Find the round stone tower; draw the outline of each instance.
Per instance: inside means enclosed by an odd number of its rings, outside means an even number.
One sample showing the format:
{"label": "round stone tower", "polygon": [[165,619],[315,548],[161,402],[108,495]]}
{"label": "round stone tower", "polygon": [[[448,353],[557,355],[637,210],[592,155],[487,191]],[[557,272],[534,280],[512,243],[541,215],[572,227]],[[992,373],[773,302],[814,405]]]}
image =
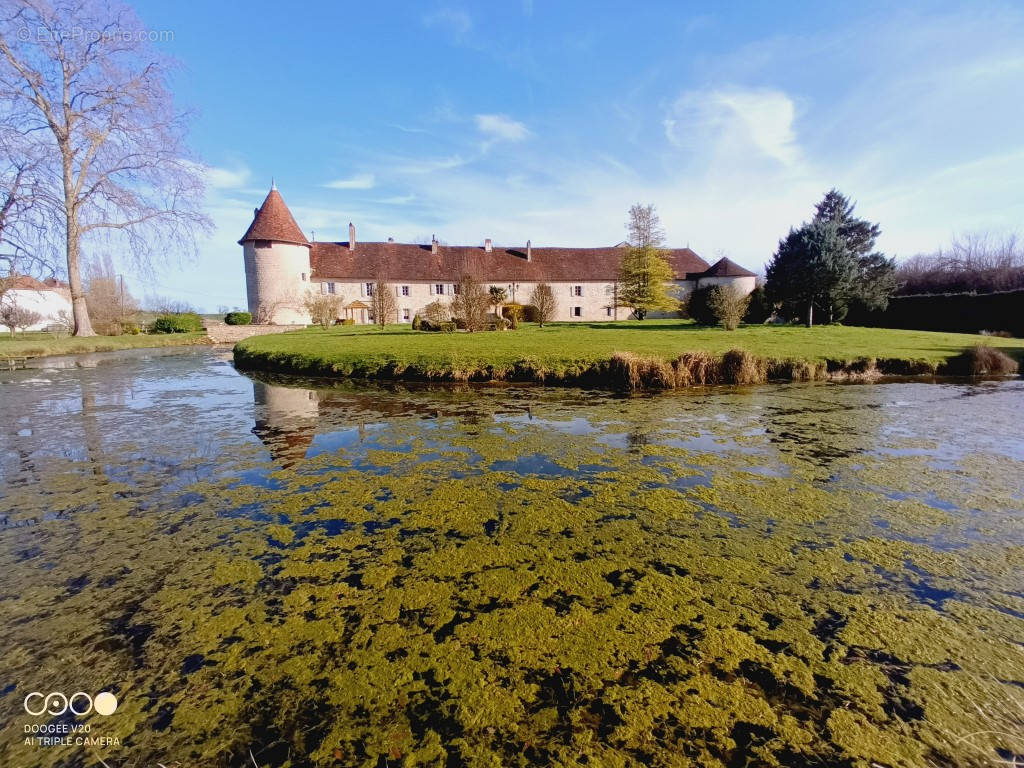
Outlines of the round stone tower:
{"label": "round stone tower", "polygon": [[254,213],[254,219],[239,244],[243,246],[248,306],[255,322],[281,324],[308,324],[310,319],[303,303],[311,288],[310,244],[297,224],[275,185],[271,189],[263,203]]}

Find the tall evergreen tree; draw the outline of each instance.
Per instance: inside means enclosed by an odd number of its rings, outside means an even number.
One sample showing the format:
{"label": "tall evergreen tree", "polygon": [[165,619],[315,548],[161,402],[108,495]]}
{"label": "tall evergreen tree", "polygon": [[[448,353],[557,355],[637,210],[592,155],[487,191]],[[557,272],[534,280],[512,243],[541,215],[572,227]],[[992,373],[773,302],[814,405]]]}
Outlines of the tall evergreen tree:
{"label": "tall evergreen tree", "polygon": [[880,231],[880,225],[855,217],[853,204],[837,190],[831,189],[817,205],[814,219],[793,230],[781,242],[767,270],[767,294],[790,316],[804,316],[809,327],[813,323],[815,307],[825,313],[830,323],[843,318],[850,302],[859,301],[870,307],[884,307],[896,287],[894,261],[873,250]]}

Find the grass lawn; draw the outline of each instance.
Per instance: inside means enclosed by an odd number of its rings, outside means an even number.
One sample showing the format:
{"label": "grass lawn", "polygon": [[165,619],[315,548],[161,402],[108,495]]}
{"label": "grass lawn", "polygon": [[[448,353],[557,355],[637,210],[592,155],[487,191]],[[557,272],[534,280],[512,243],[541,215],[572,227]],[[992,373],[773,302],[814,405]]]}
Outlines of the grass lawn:
{"label": "grass lawn", "polygon": [[0,360],[6,357],[31,357],[93,352],[103,352],[126,349],[198,344],[205,343],[206,333],[170,334],[150,334],[84,337],[80,338],[68,336],[58,337],[54,334],[43,332],[19,333],[12,337],[9,333],[0,333]]}
{"label": "grass lawn", "polygon": [[685,352],[706,352],[716,356],[733,349],[743,349],[765,359],[846,362],[862,358],[914,360],[937,364],[974,345],[984,343],[999,347],[1017,360],[1024,360],[1024,339],[1009,339],[963,334],[836,326],[821,326],[810,329],[797,326],[745,326],[733,331],[699,326],[683,320],[650,320],[603,323],[557,323],[540,328],[527,323],[515,331],[443,334],[412,331],[409,325],[388,326],[385,331],[369,326],[341,326],[326,330],[318,328],[246,339],[236,346],[236,361],[245,366],[272,370],[364,376],[385,375],[388,368],[412,369],[429,378],[465,378],[465,372],[488,369],[499,372],[527,361],[530,368],[559,376],[572,376],[574,371],[607,361],[618,351],[672,361]]}

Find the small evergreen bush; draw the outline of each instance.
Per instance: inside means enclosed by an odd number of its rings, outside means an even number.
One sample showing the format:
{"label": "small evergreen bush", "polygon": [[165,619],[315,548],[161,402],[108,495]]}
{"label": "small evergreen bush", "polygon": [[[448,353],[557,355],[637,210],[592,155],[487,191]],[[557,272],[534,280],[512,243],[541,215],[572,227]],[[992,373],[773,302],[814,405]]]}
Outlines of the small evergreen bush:
{"label": "small evergreen bush", "polygon": [[228,325],[249,325],[252,321],[252,316],[249,312],[237,311],[227,312],[224,318],[224,322]]}
{"label": "small evergreen bush", "polygon": [[438,330],[443,333],[454,333],[457,328],[456,323],[452,321],[449,321],[438,324]]}
{"label": "small evergreen bush", "polygon": [[412,330],[417,331],[422,330],[422,326],[423,322],[419,314],[414,315],[412,322]]}
{"label": "small evergreen bush", "polygon": [[157,333],[184,333],[201,332],[203,328],[202,320],[198,314],[193,312],[170,314],[159,315],[152,325],[152,332]]}

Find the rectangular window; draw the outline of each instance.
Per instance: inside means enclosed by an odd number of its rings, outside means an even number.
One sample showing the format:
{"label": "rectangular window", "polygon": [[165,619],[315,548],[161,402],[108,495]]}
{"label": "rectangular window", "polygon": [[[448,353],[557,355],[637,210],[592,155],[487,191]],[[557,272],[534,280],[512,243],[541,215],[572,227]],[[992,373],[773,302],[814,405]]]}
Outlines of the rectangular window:
{"label": "rectangular window", "polygon": [[577,306],[573,308],[573,316],[577,317],[581,317],[582,315],[582,308],[578,306]]}
{"label": "rectangular window", "polygon": [[576,296],[581,297],[583,294],[583,286],[579,285],[575,285],[577,286],[574,286],[574,290],[573,295]]}
{"label": "rectangular window", "polygon": [[408,285],[403,285],[401,288],[401,295],[404,296],[409,296],[410,294]]}
{"label": "rectangular window", "polygon": [[304,283],[306,281],[307,277],[306,273],[302,271],[301,275],[301,279]]}
{"label": "rectangular window", "polygon": [[365,292],[367,297],[372,297],[374,292],[374,283],[370,282],[365,283]]}
{"label": "rectangular window", "polygon": [[407,321],[406,322],[410,321],[410,310],[408,309],[403,309],[402,311],[403,321]]}
{"label": "rectangular window", "polygon": [[267,249],[271,248],[271,240],[255,240],[255,248],[260,249]]}
{"label": "rectangular window", "polygon": [[606,316],[611,317],[612,315],[612,306],[611,308],[610,306],[606,308]]}
{"label": "rectangular window", "polygon": [[459,286],[456,284],[452,284],[450,287],[450,291],[452,295],[459,295]]}
{"label": "rectangular window", "polygon": [[444,295],[444,285],[442,284],[436,284],[434,287],[436,296],[437,295]]}
{"label": "rectangular window", "polygon": [[327,282],[327,294],[336,294],[336,284],[333,282]]}

